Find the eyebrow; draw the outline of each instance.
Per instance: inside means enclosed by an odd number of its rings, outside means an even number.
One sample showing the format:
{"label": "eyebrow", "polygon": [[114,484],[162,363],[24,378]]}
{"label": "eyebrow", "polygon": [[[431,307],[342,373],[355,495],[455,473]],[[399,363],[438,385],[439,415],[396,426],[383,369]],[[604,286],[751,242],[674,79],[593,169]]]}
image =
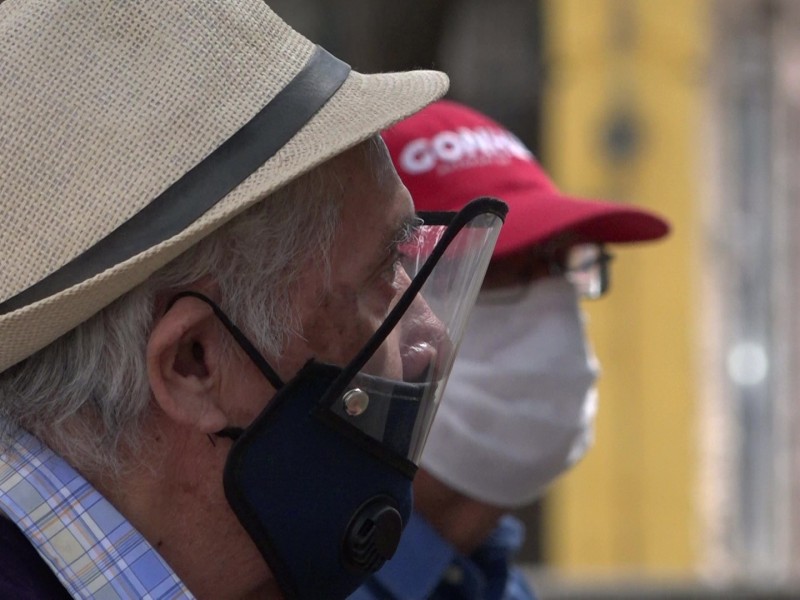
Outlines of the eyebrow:
{"label": "eyebrow", "polygon": [[370,265],[367,269],[370,276],[381,269],[385,263],[388,256],[392,254],[403,244],[411,241],[414,237],[419,229],[425,222],[414,213],[406,214],[400,221],[398,225],[393,228],[384,236],[383,241],[379,247],[381,250],[380,254]]}
{"label": "eyebrow", "polygon": [[387,249],[393,249],[412,240],[421,227],[424,223],[423,219],[415,214],[411,214],[404,218],[398,227],[396,227],[390,241],[386,246]]}

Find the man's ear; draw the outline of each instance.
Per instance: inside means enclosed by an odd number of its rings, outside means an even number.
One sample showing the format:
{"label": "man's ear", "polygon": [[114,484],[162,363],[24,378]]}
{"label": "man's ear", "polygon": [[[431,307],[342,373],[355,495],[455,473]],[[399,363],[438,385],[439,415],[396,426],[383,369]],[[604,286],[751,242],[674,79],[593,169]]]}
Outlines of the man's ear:
{"label": "man's ear", "polygon": [[181,425],[196,429],[203,433],[213,433],[226,427],[229,423],[220,403],[221,374],[220,369],[224,344],[222,328],[218,324],[211,308],[203,302],[190,298],[181,298],[156,323],[150,335],[147,347],[147,366],[150,385],[156,402],[168,418]]}

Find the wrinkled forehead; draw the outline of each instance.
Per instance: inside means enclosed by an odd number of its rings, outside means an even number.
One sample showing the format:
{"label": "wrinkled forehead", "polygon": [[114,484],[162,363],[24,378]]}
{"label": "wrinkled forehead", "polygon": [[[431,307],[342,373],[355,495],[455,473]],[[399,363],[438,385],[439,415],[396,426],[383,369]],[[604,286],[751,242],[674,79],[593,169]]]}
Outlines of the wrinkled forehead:
{"label": "wrinkled forehead", "polygon": [[371,182],[377,186],[381,187],[394,185],[394,179],[400,181],[388,150],[381,136],[376,135],[336,156],[320,167],[334,170],[339,173],[339,180],[343,185],[350,175],[355,174]]}
{"label": "wrinkled forehead", "polygon": [[299,297],[310,300],[308,308],[314,309],[322,302],[332,302],[330,295],[336,287],[340,293],[345,285],[347,294],[362,293],[369,284],[370,277],[389,254],[394,242],[414,219],[414,207],[409,194],[397,175],[382,139],[375,136],[331,159],[318,168],[319,177],[313,179],[311,184],[321,187],[303,191],[319,196],[326,196],[335,200],[337,217],[332,237],[325,245],[328,250],[320,262],[318,255],[306,263],[298,283]]}
{"label": "wrinkled forehead", "polygon": [[375,137],[344,153],[335,164],[341,186],[341,219],[338,238],[347,253],[356,249],[360,252],[382,249],[390,245],[397,230],[403,229],[405,223],[414,217],[414,207],[409,193],[399,178],[381,138]]}

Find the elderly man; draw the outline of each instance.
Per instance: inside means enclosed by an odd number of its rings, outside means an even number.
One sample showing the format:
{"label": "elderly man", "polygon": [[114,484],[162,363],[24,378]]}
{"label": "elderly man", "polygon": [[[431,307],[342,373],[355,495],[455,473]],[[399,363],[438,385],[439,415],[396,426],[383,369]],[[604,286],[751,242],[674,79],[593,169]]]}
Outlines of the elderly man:
{"label": "elderly man", "polygon": [[631,206],[565,196],[559,192],[525,146],[513,134],[488,117],[457,103],[439,100],[383,133],[399,174],[412,193],[417,207],[426,210],[452,210],[479,195],[498,195],[509,203],[508,222],[501,233],[446,393],[421,460],[422,468],[414,484],[416,511],[394,558],[350,600],[395,599],[531,600],[534,595],[521,573],[510,565],[523,539],[522,525],[506,512],[533,502],[556,477],[576,462],[590,447],[595,410],[597,363],[585,335],[579,297],[598,298],[608,290],[608,255],[603,244],[657,239],[667,234],[668,224],[656,215]]}
{"label": "elderly man", "polygon": [[506,207],[486,199],[455,215],[420,221],[377,133],[445,92],[446,77],[430,72],[361,76],[289,28],[259,0],[210,1],[7,0],[0,5],[0,186],[3,270],[0,301],[0,598],[342,598],[393,554],[410,512],[410,484],[470,306],[478,291]]}

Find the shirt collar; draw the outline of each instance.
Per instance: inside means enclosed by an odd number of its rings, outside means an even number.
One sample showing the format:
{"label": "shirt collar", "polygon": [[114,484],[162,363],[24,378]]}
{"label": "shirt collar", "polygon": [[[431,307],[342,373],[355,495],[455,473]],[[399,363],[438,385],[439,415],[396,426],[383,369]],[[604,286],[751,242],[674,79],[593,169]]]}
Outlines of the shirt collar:
{"label": "shirt collar", "polygon": [[75,597],[126,599],[158,598],[169,599],[193,599],[192,595],[173,571],[141,534],[87,481],[62,459],[29,433],[20,430],[10,448],[0,455],[0,511],[17,524],[69,592]]}
{"label": "shirt collar", "polygon": [[507,565],[524,540],[524,527],[514,516],[506,515],[500,519],[497,527],[477,551],[470,557],[462,557],[454,547],[444,540],[420,514],[413,512],[395,554],[373,577],[390,598],[429,598],[443,581],[447,581],[451,571],[459,574],[459,581],[450,583],[460,589],[465,597],[482,598],[487,584],[486,575],[496,570],[502,571],[504,582],[507,572]]}

